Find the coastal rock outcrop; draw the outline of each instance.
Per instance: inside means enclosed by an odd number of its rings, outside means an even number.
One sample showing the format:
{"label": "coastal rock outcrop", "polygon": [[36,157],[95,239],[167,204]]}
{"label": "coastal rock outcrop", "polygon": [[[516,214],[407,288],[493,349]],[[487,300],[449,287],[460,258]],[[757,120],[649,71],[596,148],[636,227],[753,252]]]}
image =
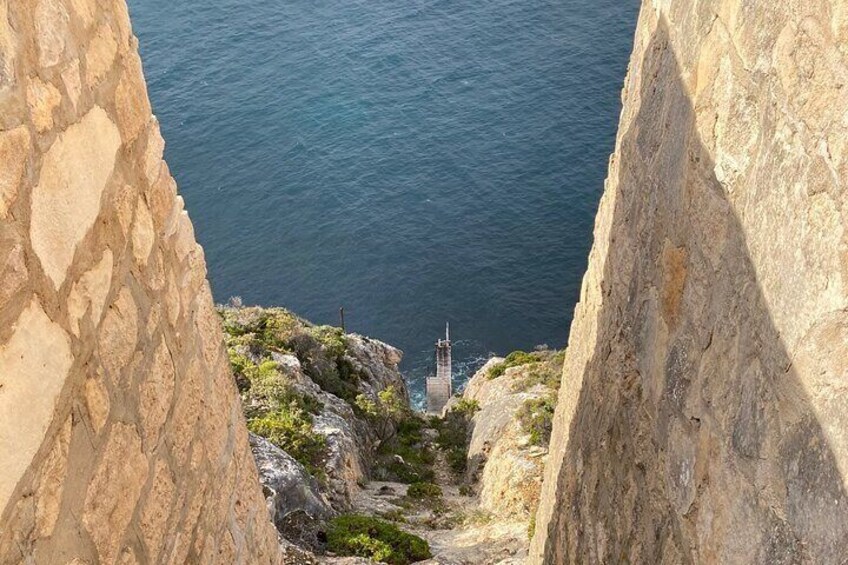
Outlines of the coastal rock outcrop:
{"label": "coastal rock outcrop", "polygon": [[533,563],[601,563],[622,561],[652,563],[841,563],[848,549],[848,390],[844,385],[848,346],[848,240],[846,236],[846,180],[848,176],[848,14],[842,1],[776,2],[644,0],[628,75],[617,143],[595,225],[595,241],[571,330],[531,556]]}
{"label": "coastal rock outcrop", "polygon": [[[339,328],[314,325],[281,308],[239,307],[219,307],[227,334],[231,361],[250,429],[296,458],[307,468],[307,476],[318,477],[322,494],[336,512],[348,510],[356,494],[370,478],[375,460],[375,453],[383,437],[395,433],[393,421],[374,417],[370,410],[391,400],[404,410],[409,410],[409,396],[405,382],[397,367],[403,355],[399,350],[380,341],[354,334],[346,334]],[[258,457],[267,451],[265,443],[256,441],[253,446]],[[263,484],[276,491],[275,486],[267,482],[263,474]],[[290,475],[288,468],[278,470],[280,475]]]}
{"label": "coastal rock outcrop", "polygon": [[[461,397],[479,407],[472,419],[473,427],[469,443],[467,475],[479,494],[479,508],[498,520],[511,520],[529,523],[538,505],[547,444],[549,437],[544,428],[550,421],[558,377],[561,371],[561,357],[546,352],[544,360],[510,367],[493,379],[491,371],[505,362],[503,358],[492,358],[471,378]],[[548,399],[552,400],[549,406],[544,402]]]}
{"label": "coastal rock outcrop", "polygon": [[322,493],[318,482],[304,467],[285,452],[267,440],[250,433],[249,440],[257,465],[272,520],[278,530],[286,540],[300,547],[315,548],[320,546],[319,533],[324,522],[333,516],[335,512]]}

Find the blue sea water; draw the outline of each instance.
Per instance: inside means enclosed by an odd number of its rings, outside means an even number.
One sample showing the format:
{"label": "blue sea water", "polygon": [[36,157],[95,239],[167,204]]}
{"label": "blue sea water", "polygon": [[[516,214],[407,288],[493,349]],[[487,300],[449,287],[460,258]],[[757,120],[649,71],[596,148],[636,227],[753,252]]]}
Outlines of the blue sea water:
{"label": "blue sea water", "polygon": [[205,250],[215,299],[222,302],[237,294],[248,304],[283,305],[315,322],[338,324],[338,307],[345,306],[348,329],[388,341],[406,351],[403,368],[418,394],[433,363],[433,344],[450,320],[459,382],[490,352],[564,345],[591,244],[593,223],[620,112],[620,95],[639,5],[635,0],[129,0],[153,103],[167,143],[166,154]]}

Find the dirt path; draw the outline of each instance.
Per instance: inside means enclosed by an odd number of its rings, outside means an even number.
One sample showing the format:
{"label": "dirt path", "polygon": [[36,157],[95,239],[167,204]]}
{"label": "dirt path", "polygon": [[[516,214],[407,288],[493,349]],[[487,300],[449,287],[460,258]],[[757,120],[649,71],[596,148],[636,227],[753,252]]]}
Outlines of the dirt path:
{"label": "dirt path", "polygon": [[497,522],[479,509],[477,497],[460,494],[460,488],[445,459],[444,453],[432,445],[436,431],[427,429],[425,434],[436,456],[434,465],[435,481],[442,489],[442,496],[432,500],[415,501],[406,497],[408,484],[375,481],[367,484],[354,500],[354,511],[360,513],[391,520],[404,530],[426,539],[429,543],[434,557],[424,563],[431,565],[511,565],[524,563],[528,546],[526,524]]}

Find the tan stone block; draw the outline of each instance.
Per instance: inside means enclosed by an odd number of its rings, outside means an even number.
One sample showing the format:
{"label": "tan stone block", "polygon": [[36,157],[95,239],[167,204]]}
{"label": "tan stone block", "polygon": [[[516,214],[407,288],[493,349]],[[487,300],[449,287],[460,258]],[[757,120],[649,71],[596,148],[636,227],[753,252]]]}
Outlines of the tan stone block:
{"label": "tan stone block", "polygon": [[85,398],[85,402],[89,417],[96,434],[99,434],[106,422],[110,409],[109,393],[103,381],[103,377],[98,373],[86,379],[84,392]]}
{"label": "tan stone block", "polygon": [[93,225],[100,211],[101,196],[113,171],[120,142],[119,132],[102,108],[94,107],[79,123],[71,126],[59,136],[44,156],[39,181],[32,193],[32,216],[30,230],[33,248],[44,270],[58,289],[63,284],[77,246]]}
{"label": "tan stone block", "polygon": [[2,2],[0,5],[0,55],[0,87],[0,91],[5,91],[11,88],[16,82],[15,71],[15,67],[17,59],[17,41],[16,34],[9,24],[8,11],[8,2]]}
{"label": "tan stone block", "polygon": [[25,256],[22,244],[12,238],[0,237],[0,308],[5,307],[8,301],[19,291],[23,288],[27,281],[28,277],[28,270],[25,263]]}
{"label": "tan stone block", "polygon": [[124,52],[133,47],[132,42],[133,37],[130,16],[128,10],[128,6],[126,0],[106,0],[107,4],[111,1],[112,12],[117,29],[117,33],[119,40],[121,51]]}
{"label": "tan stone block", "polygon": [[161,321],[161,306],[157,303],[153,303],[147,316],[147,320],[145,329],[147,336],[154,336],[157,329]]}
{"label": "tan stone block", "polygon": [[117,561],[117,565],[138,565],[139,562],[134,552],[131,548],[127,547],[122,550],[122,551]]}
{"label": "tan stone block", "polygon": [[178,288],[176,284],[173,272],[171,271],[168,276],[165,298],[169,322],[172,328],[175,328],[179,320],[181,312],[181,306]]}
{"label": "tan stone block", "polygon": [[5,219],[9,209],[16,199],[29,154],[31,142],[29,130],[23,126],[9,131],[0,133],[0,161],[3,165],[0,169],[0,219]]}
{"label": "tan stone block", "polygon": [[41,132],[48,130],[53,127],[53,111],[58,107],[61,102],[61,95],[58,89],[51,84],[45,83],[35,77],[30,79],[27,88],[27,101],[30,111],[32,121],[38,131]]}
{"label": "tan stone block", "polygon": [[147,556],[150,561],[157,563],[169,530],[167,529],[169,518],[174,511],[175,487],[170,470],[163,460],[158,460],[156,467],[152,487],[144,502],[140,516],[140,523],[143,540],[147,548]]}
{"label": "tan stone block", "polygon": [[218,563],[236,563],[236,545],[232,533],[226,529],[218,546]]}
{"label": "tan stone block", "polygon": [[177,256],[180,260],[184,260],[197,246],[193,225],[186,211],[182,210],[179,214],[177,222],[177,229],[175,237],[172,244]]}
{"label": "tan stone block", "polygon": [[119,384],[121,371],[130,361],[136,345],[138,330],[138,310],[129,287],[124,287],[108,310],[100,328],[99,337],[99,350],[101,362],[113,384]]}
{"label": "tan stone block", "polygon": [[164,288],[166,283],[165,260],[161,251],[155,248],[148,263],[148,267],[146,273],[146,279],[147,287],[153,291],[159,291]]}
{"label": "tan stone block", "polygon": [[5,508],[13,490],[31,463],[52,420],[56,402],[70,370],[73,361],[68,335],[47,316],[37,300],[33,299],[14,324],[12,334],[8,341],[0,347],[0,508]]}
{"label": "tan stone block", "polygon": [[114,210],[122,235],[128,236],[133,217],[134,208],[136,201],[136,192],[134,188],[128,185],[124,185],[117,189],[110,209]]}
{"label": "tan stone block", "polygon": [[47,537],[51,535],[58,518],[67,470],[67,461],[72,429],[72,418],[68,416],[65,423],[55,438],[53,446],[43,465],[39,488],[36,494],[36,529],[35,536],[40,537]]}
{"label": "tan stone block", "polygon": [[164,161],[160,161],[158,177],[156,181],[150,188],[148,195],[148,200],[156,228],[159,234],[164,237],[166,226],[173,210],[176,196],[176,183],[170,175],[168,168]]}
{"label": "tan stone block", "polygon": [[80,332],[79,323],[85,313],[90,310],[92,323],[96,329],[99,325],[106,299],[111,286],[113,262],[113,253],[107,248],[98,263],[84,274],[80,278],[73,286],[68,299],[68,309],[72,333],[79,338]]}
{"label": "tan stone block", "polygon": [[86,52],[85,58],[86,70],[86,80],[89,87],[91,88],[97,85],[113,66],[118,50],[118,46],[111,28],[108,24],[103,24],[98,28],[94,37],[91,41]]}
{"label": "tan stone block", "polygon": [[209,366],[213,368],[215,362],[221,354],[224,348],[223,334],[219,315],[215,310],[210,288],[208,282],[204,281],[195,301],[195,326],[197,334],[201,338],[203,356]]}
{"label": "tan stone block", "polygon": [[141,133],[151,117],[151,109],[142,70],[142,65],[137,53],[133,51],[124,58],[125,65],[115,95],[115,100],[118,124],[120,128],[122,138],[125,143],[130,143]]}
{"label": "tan stone block", "polygon": [[144,157],[145,161],[145,174],[148,182],[152,187],[157,180],[162,170],[161,166],[164,154],[165,142],[161,134],[158,120],[154,116],[151,121],[148,129],[147,144]]}
{"label": "tan stone block", "polygon": [[97,549],[101,562],[108,563],[116,561],[122,540],[133,514],[149,472],[148,463],[142,452],[140,439],[134,427],[121,423],[115,423],[103,451],[103,455],[87,491],[82,521]]}
{"label": "tan stone block", "polygon": [[82,22],[85,28],[89,28],[94,22],[97,9],[96,0],[71,0],[71,6],[76,14]]}
{"label": "tan stone block", "polygon": [[73,105],[74,109],[79,109],[79,104],[82,88],[79,59],[74,59],[69,64],[67,68],[62,72],[61,77],[63,83],[68,97]]}
{"label": "tan stone block", "polygon": [[38,0],[34,13],[36,37],[38,49],[39,63],[44,68],[53,66],[60,62],[64,53],[69,36],[69,16],[65,7],[60,0]]}
{"label": "tan stone block", "polygon": [[153,221],[148,208],[143,199],[139,196],[136,207],[136,215],[131,237],[132,241],[133,254],[137,263],[143,266],[147,264],[154,242],[155,237]]}
{"label": "tan stone block", "polygon": [[175,195],[171,209],[163,224],[163,230],[164,236],[169,238],[175,235],[180,227],[180,223],[184,210],[184,199],[179,195]]}
{"label": "tan stone block", "polygon": [[163,338],[157,347],[152,364],[140,385],[139,404],[140,419],[145,446],[149,451],[154,447],[158,439],[161,428],[164,424],[172,402],[175,384],[175,372],[170,352]]}
{"label": "tan stone block", "polygon": [[209,481],[205,476],[201,475],[191,484],[191,497],[188,503],[185,516],[177,531],[175,544],[170,556],[169,563],[179,564],[185,563],[189,552],[191,548],[192,536],[199,519],[200,512],[207,498],[206,488]]}
{"label": "tan stone block", "polygon": [[188,463],[189,448],[200,425],[203,403],[201,383],[203,373],[198,359],[192,359],[190,365],[180,378],[180,392],[170,420],[170,429],[167,437],[173,455],[178,465],[182,467]]}

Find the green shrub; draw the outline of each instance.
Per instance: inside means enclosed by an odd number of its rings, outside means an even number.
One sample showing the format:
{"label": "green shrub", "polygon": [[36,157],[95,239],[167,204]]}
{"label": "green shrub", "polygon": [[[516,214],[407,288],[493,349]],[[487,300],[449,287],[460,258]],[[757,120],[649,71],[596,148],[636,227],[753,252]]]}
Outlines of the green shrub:
{"label": "green shrub", "polygon": [[441,487],[435,484],[428,482],[417,482],[412,484],[408,487],[407,494],[408,497],[414,499],[422,499],[437,498],[441,497],[443,493]]}
{"label": "green shrub", "polygon": [[545,447],[549,444],[553,425],[553,419],[556,403],[556,398],[553,394],[544,397],[525,401],[518,413],[518,419],[524,432],[530,435],[530,444]]}
{"label": "green shrub", "polygon": [[515,380],[512,384],[512,391],[526,391],[540,384],[553,391],[557,391],[560,386],[562,375],[565,352],[565,350],[558,351],[544,351],[533,353],[539,358],[539,362],[535,364],[525,372],[522,378]]}
{"label": "green shrub", "polygon": [[453,473],[458,476],[465,472],[467,464],[467,455],[469,438],[471,430],[471,418],[474,412],[474,402],[472,401],[461,405],[457,404],[449,411],[443,419],[435,419],[430,421],[438,433],[436,440],[437,445],[445,452],[446,459]]}
{"label": "green shrub", "polygon": [[494,379],[503,375],[507,369],[527,364],[540,362],[539,355],[537,354],[520,351],[514,351],[507,356],[504,361],[489,368],[487,379]]}
{"label": "green shrub", "polygon": [[378,450],[378,466],[382,474],[382,479],[410,484],[417,482],[433,482],[435,475],[432,466],[435,460],[435,454],[424,441],[422,431],[426,425],[422,418],[407,410],[404,418],[397,423],[395,435],[382,442]]}
{"label": "green shrub", "polygon": [[471,417],[478,411],[481,409],[479,403],[476,399],[471,399],[461,398],[451,409],[451,411],[459,413],[467,417]]}
{"label": "green shrub", "polygon": [[536,517],[535,513],[531,515],[530,520],[528,525],[528,529],[527,533],[528,539],[532,540],[535,533],[536,527]]}
{"label": "green shrub", "polygon": [[326,438],[313,430],[311,415],[292,403],[289,407],[249,420],[248,427],[250,431],[267,439],[303,465],[312,475],[321,474],[321,466],[326,453]]}
{"label": "green shrub", "polygon": [[405,565],[431,558],[429,544],[420,537],[404,532],[395,525],[380,519],[358,515],[341,515],[330,521],[327,534],[328,550],[339,555],[364,557],[394,565]]}

